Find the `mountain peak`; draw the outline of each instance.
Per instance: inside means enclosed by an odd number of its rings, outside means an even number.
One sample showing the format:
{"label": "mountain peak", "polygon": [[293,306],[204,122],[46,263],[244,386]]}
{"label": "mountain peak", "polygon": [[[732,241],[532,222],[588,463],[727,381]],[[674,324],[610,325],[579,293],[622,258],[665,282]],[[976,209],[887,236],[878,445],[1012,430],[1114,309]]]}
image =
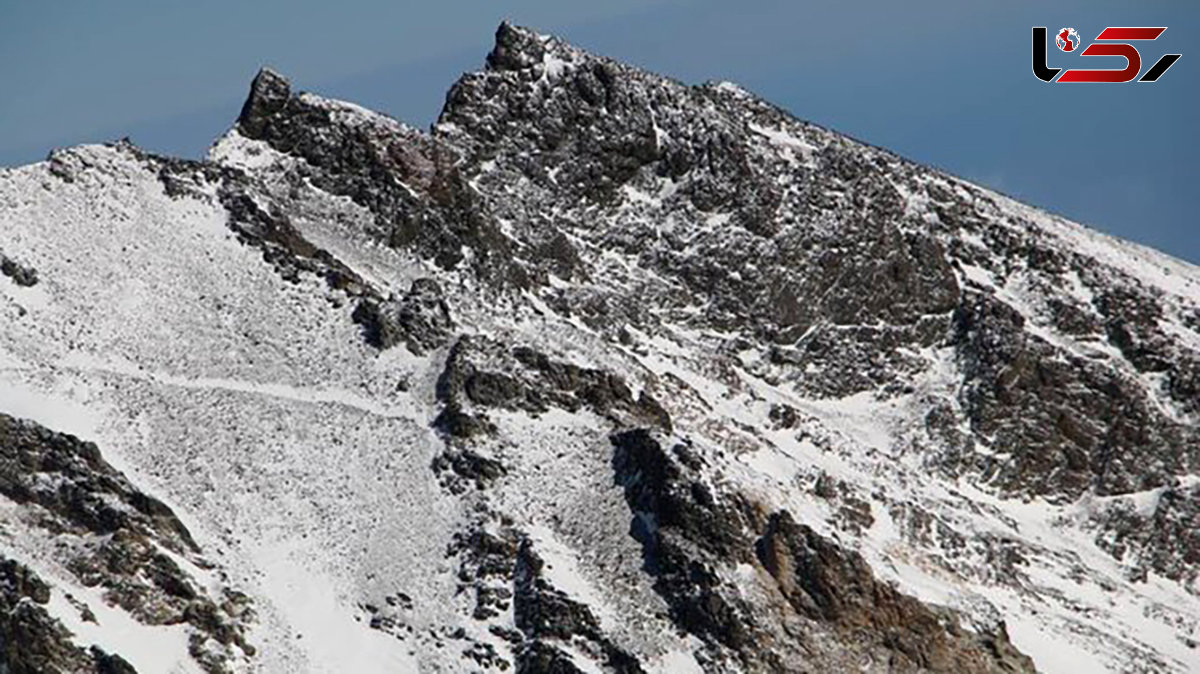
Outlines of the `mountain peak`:
{"label": "mountain peak", "polygon": [[291,94],[290,83],[285,77],[268,67],[263,66],[252,81],[249,94],[243,105],[237,124],[252,137],[257,136],[261,131],[266,118],[279,111],[285,106]]}
{"label": "mountain peak", "polygon": [[494,47],[487,57],[487,69],[499,71],[514,70],[521,70],[541,62],[545,54],[548,38],[530,29],[513,25],[507,21],[503,21],[496,30]]}

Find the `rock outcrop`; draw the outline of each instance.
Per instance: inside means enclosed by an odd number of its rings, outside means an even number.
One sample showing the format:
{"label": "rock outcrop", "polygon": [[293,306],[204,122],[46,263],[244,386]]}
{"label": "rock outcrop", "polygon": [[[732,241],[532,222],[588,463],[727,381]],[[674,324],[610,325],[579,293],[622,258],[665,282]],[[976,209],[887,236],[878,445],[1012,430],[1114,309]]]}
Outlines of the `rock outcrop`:
{"label": "rock outcrop", "polygon": [[[210,674],[229,673],[232,662],[255,650],[245,639],[246,623],[253,615],[248,596],[227,587],[215,597],[176,560],[211,569],[189,532],[167,505],[137,489],[124,475],[105,462],[95,444],[0,413],[0,495],[19,508],[17,521],[25,540],[22,547],[49,540],[58,550],[55,561],[85,587],[102,589],[105,602],[119,607],[147,625],[189,625],[189,649],[199,664]],[[10,650],[15,663],[25,657],[50,658],[45,664],[27,671],[75,671],[73,644],[56,621],[31,608],[23,614],[27,624],[15,632]],[[26,595],[39,605],[48,603],[50,588],[15,560],[6,560],[15,608]],[[119,672],[128,665],[116,655],[102,657],[91,654],[98,672]],[[37,630],[28,636],[30,647],[42,643],[27,655],[20,629]]]}

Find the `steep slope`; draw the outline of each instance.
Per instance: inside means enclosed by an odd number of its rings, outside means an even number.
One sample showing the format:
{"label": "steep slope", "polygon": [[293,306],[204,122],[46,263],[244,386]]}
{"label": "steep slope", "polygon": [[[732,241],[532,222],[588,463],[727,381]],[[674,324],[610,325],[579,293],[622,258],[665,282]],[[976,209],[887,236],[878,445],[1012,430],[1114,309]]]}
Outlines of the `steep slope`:
{"label": "steep slope", "polygon": [[[730,84],[682,85],[504,24],[484,70],[459,79],[429,134],[350,104],[294,92],[278,73],[260,72],[236,125],[201,163],[150,156],[125,143],[57,151],[44,163],[0,172],[0,296],[8,319],[0,333],[0,405],[1,455],[75,454],[68,484],[61,468],[6,458],[2,486],[6,602],[20,606],[63,671],[94,671],[114,653],[139,671],[680,671],[1185,672],[1200,664],[1200,479],[1200,271],[799,120]],[[132,530],[141,549],[108,555],[157,605],[197,607],[166,621],[113,594],[113,581],[72,572],[75,556],[112,550]],[[122,527],[70,514],[93,502],[127,513]]]}

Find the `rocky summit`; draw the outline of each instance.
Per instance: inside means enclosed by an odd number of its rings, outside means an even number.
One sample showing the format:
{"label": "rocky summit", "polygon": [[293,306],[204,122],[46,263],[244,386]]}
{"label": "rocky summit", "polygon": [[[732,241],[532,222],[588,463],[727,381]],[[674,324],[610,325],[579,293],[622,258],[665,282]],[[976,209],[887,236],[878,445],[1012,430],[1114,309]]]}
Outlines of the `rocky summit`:
{"label": "rocky summit", "polygon": [[281,74],[260,71],[236,122],[202,162],[157,156],[124,142],[56,150],[42,163],[0,171],[0,672],[624,672],[1190,672],[1200,666],[1200,268],[1110,237],[795,117],[730,83],[684,85],[505,23],[482,69],[453,83],[438,121],[426,132],[357,106],[295,91]]}

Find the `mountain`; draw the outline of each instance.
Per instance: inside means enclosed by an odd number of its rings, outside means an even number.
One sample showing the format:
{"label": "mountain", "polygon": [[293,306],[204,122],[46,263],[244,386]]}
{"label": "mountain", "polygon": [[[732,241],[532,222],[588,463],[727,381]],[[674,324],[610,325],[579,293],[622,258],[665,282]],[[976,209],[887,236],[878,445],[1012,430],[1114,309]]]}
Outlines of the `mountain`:
{"label": "mountain", "polygon": [[14,672],[768,672],[1200,672],[1200,270],[801,120],[728,83],[685,86],[504,23],[483,69],[457,81],[428,133],[351,104],[293,91],[280,74],[260,71],[236,123],[200,162],[151,155],[126,142],[55,150],[44,163],[0,171],[0,619],[0,670]]}

